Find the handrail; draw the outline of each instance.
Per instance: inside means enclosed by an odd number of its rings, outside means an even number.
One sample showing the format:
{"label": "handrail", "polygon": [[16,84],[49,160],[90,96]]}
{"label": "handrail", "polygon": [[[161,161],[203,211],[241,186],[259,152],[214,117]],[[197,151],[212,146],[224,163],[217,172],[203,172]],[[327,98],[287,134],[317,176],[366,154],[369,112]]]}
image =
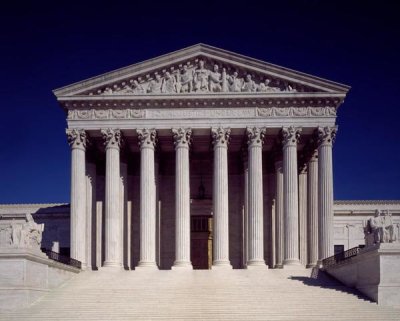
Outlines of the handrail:
{"label": "handrail", "polygon": [[362,247],[358,246],[345,251],[344,251],[322,260],[322,264],[324,268],[342,264],[346,261],[353,257],[357,256]]}
{"label": "handrail", "polygon": [[64,264],[81,269],[81,265],[82,265],[80,261],[74,259],[67,256],[62,255],[56,252],[49,250],[45,249],[43,250],[48,257],[50,259],[61,263]]}

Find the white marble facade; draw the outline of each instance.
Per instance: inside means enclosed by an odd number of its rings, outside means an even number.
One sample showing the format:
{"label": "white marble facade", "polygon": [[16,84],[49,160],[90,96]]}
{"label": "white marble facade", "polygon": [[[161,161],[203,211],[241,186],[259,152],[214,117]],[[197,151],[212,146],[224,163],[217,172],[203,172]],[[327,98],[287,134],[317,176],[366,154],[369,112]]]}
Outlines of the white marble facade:
{"label": "white marble facade", "polygon": [[[318,236],[318,261],[333,254],[333,188],[332,147],[336,132],[336,111],[346,95],[349,87],[258,61],[205,45],[198,45],[189,48],[62,88],[54,91],[62,108],[68,112],[68,141],[71,147],[71,256],[81,261],[83,266],[108,267],[191,267],[191,250],[196,251],[191,240],[191,200],[200,198],[197,191],[201,186],[212,203],[212,210],[201,214],[212,218],[212,267],[246,267],[307,264],[307,197],[305,181],[299,179],[299,167],[306,168],[314,153],[318,153],[318,178],[308,185],[317,191],[318,223],[313,225],[310,232]],[[282,219],[276,220],[273,205],[277,196],[274,180],[276,161],[282,159],[282,181]],[[275,246],[274,234],[276,229],[281,231],[279,247]],[[282,253],[282,262],[275,262],[275,250]],[[246,246],[239,247],[234,240],[238,240]]]}
{"label": "white marble facade", "polygon": [[193,245],[193,219],[197,215],[211,219],[212,268],[288,267],[301,264],[311,266],[334,253],[336,230],[333,221],[333,180],[332,149],[336,133],[336,114],[346,95],[349,87],[205,45],[198,45],[188,48],[61,88],[54,91],[58,101],[67,114],[67,136],[71,151],[70,255],[89,268],[192,268],[192,254],[210,256],[210,249],[202,254]]}

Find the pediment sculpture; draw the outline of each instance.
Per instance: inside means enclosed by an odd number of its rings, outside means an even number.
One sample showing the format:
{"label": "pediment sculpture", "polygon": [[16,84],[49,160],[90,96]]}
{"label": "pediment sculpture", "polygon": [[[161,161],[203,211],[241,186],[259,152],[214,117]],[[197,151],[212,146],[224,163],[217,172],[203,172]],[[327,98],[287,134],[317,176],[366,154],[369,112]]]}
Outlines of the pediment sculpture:
{"label": "pediment sculpture", "polygon": [[377,209],[375,212],[375,216],[371,218],[364,222],[364,230],[365,244],[367,247],[375,244],[384,243],[392,243],[397,241],[392,216],[388,211],[384,212]]}
{"label": "pediment sculpture", "polygon": [[0,223],[0,248],[24,248],[36,250],[40,250],[41,246],[42,236],[44,229],[44,224],[38,224],[34,222],[32,215],[28,213],[29,214],[25,214],[25,219],[14,219],[5,221]]}
{"label": "pediment sculpture", "polygon": [[164,94],[188,94],[192,93],[196,94],[213,93],[237,93],[241,92],[254,93],[267,93],[307,91],[314,91],[309,88],[305,89],[304,86],[296,85],[290,83],[286,81],[264,75],[253,74],[249,71],[237,69],[231,66],[225,66],[219,63],[210,61],[201,58],[194,61],[195,62],[188,61],[176,67],[172,66],[168,69],[165,69],[106,86],[94,92],[90,92],[89,95],[125,95]]}

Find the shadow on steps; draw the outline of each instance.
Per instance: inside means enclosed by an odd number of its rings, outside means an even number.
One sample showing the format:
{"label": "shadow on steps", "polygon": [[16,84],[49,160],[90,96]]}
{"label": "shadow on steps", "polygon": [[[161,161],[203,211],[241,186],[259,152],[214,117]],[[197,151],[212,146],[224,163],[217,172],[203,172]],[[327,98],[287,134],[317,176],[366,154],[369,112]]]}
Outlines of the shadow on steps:
{"label": "shadow on steps", "polygon": [[316,267],[313,267],[310,277],[302,276],[290,276],[289,279],[299,281],[306,285],[335,290],[338,291],[354,295],[360,299],[370,302],[374,302],[356,289],[348,287],[325,272]]}

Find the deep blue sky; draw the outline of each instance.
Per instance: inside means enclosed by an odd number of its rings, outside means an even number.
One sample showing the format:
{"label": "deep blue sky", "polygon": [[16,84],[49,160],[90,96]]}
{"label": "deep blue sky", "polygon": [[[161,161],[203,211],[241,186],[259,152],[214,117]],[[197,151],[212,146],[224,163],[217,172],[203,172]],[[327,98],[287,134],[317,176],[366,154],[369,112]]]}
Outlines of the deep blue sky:
{"label": "deep blue sky", "polygon": [[69,202],[69,180],[70,152],[65,135],[65,116],[52,93],[53,89],[131,64],[201,42],[352,86],[349,96],[339,110],[338,118],[339,130],[334,150],[335,199],[400,199],[400,146],[399,139],[400,95],[400,21],[396,7],[383,1],[262,1],[258,4],[250,1],[233,2],[187,1],[174,4],[170,1],[139,1],[121,2],[117,1],[97,2],[81,1],[85,4],[43,4],[39,1],[26,1],[15,4],[0,4],[0,31],[1,63],[0,91],[1,95],[0,142],[0,203],[53,202]]}

